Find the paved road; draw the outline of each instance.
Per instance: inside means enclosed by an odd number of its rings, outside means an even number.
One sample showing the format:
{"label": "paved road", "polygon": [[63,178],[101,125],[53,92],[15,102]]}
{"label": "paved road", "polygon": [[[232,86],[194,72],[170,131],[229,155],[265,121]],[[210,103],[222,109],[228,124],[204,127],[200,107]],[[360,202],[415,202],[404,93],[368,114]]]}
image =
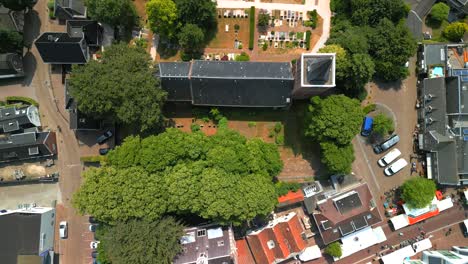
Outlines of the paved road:
{"label": "paved road", "polygon": [[320,39],[317,43],[311,50],[311,52],[316,52],[325,45],[325,43],[329,37],[330,32],[331,22],[330,0],[306,0],[305,5],[297,4],[268,3],[263,3],[258,0],[251,2],[231,0],[217,0],[217,8],[232,8],[247,9],[254,5],[257,9],[278,10],[286,10],[306,12],[312,10],[316,9],[318,13],[323,19],[323,31]]}
{"label": "paved road", "polygon": [[[38,53],[36,48],[33,46],[30,52],[26,55],[25,62],[25,66],[28,76],[25,77],[22,83],[16,85],[18,89],[27,91],[27,93],[38,100],[40,105],[41,120],[44,128],[56,131],[58,126],[62,128],[61,133],[57,133],[58,160],[56,163],[61,175],[59,183],[62,204],[57,207],[57,217],[56,222],[64,220],[69,221],[69,238],[65,240],[56,239],[56,244],[55,251],[60,254],[60,263],[73,264],[90,263],[90,258],[85,259],[86,255],[89,255],[89,244],[82,240],[82,235],[87,233],[86,218],[78,216],[71,207],[70,200],[73,193],[79,186],[81,181],[80,173],[82,169],[79,158],[79,151],[78,144],[72,131],[68,129],[68,124],[64,118],[66,113],[60,113],[58,110],[64,111],[61,106],[56,106],[54,98],[54,92],[51,85],[52,81],[50,75],[49,66],[44,64]],[[49,22],[47,8],[46,9],[47,1],[38,1],[34,9],[26,19],[26,22],[29,32],[25,32],[25,39],[31,40],[38,37],[41,32],[52,31],[64,31],[64,26]],[[61,87],[54,87],[57,89],[64,89]]]}

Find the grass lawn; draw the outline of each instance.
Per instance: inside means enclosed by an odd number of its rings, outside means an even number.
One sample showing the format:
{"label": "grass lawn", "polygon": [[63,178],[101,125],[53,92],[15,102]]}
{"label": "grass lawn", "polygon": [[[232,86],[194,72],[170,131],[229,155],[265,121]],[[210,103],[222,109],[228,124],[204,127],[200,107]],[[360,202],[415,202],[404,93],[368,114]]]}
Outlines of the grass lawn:
{"label": "grass lawn", "polygon": [[433,22],[428,18],[426,18],[426,25],[432,29],[432,41],[441,42],[445,42],[449,41],[443,36],[443,31],[448,24],[449,26],[449,22],[447,21],[443,21],[442,23],[438,24]]}

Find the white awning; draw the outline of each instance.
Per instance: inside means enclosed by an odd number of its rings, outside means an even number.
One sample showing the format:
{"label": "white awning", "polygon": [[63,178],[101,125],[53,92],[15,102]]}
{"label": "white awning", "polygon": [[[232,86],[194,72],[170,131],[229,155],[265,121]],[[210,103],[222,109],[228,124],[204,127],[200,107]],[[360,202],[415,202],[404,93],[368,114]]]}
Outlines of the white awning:
{"label": "white awning", "polygon": [[427,238],[423,240],[417,242],[412,245],[415,252],[416,253],[423,252],[421,251],[427,250],[431,248],[432,248],[432,244],[429,238]]}
{"label": "white awning", "polygon": [[380,226],[374,229],[370,228],[372,227],[368,227],[361,230],[341,238],[342,244],[341,246],[342,250],[342,254],[341,258],[343,258],[353,254],[361,250],[365,249],[369,247],[387,240],[387,239],[383,231]]}
{"label": "white awning", "polygon": [[465,219],[464,221],[465,229],[468,230],[468,219]]}
{"label": "white awning", "polygon": [[400,229],[409,225],[409,223],[408,218],[406,214],[402,214],[395,216],[391,218],[390,219],[390,220],[393,226],[395,231]]}
{"label": "white awning", "polygon": [[405,258],[410,257],[415,255],[415,253],[412,247],[413,246],[405,246],[407,247],[402,248],[384,256],[381,259],[384,264],[396,264],[403,263]]}
{"label": "white awning", "polygon": [[437,202],[437,206],[440,213],[441,212],[452,207],[453,207],[453,203],[450,197],[449,197]]}
{"label": "white awning", "polygon": [[299,259],[302,261],[308,261],[322,257],[322,255],[320,249],[317,245],[313,245],[315,246],[308,247],[299,255]]}

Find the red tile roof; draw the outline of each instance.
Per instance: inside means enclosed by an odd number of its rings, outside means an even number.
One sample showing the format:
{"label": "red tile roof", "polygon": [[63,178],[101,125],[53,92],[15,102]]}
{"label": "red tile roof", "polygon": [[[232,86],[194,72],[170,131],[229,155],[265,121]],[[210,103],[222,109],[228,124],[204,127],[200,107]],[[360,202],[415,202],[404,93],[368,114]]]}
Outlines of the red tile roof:
{"label": "red tile roof", "polygon": [[[252,253],[256,261],[256,263],[263,264],[273,263],[276,259],[284,259],[293,253],[299,253],[306,247],[306,243],[302,238],[303,227],[300,223],[297,215],[293,215],[287,222],[278,221],[274,226],[268,226],[259,232],[247,236],[247,240]],[[274,246],[271,250],[268,246],[268,241],[273,241]]]}
{"label": "red tile roof", "polygon": [[278,200],[279,204],[285,204],[287,205],[297,203],[303,201],[304,201],[304,195],[302,191],[301,190],[295,191],[297,192],[290,191],[285,195],[279,197]]}
{"label": "red tile roof", "polygon": [[255,264],[254,259],[252,254],[245,239],[241,239],[243,240],[236,240],[237,256],[237,263],[240,264]]}

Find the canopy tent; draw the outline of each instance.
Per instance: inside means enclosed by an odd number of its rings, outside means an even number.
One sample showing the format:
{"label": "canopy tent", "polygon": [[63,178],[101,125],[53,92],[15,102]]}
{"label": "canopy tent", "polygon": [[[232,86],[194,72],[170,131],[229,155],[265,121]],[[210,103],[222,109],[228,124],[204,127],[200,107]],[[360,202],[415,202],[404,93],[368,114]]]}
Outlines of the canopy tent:
{"label": "canopy tent", "polygon": [[387,240],[387,239],[381,227],[378,227],[374,229],[370,228],[372,227],[368,227],[361,230],[341,238],[342,244],[341,246],[342,250],[342,254],[341,258],[351,255],[361,250],[365,249],[369,247]]}
{"label": "canopy tent", "polygon": [[313,245],[315,246],[308,247],[299,255],[299,259],[302,261],[308,261],[322,257],[322,255],[320,249],[317,245]]}
{"label": "canopy tent", "polygon": [[437,202],[437,207],[440,212],[450,208],[453,207],[453,203],[450,197],[449,197],[447,198],[446,198]]}
{"label": "canopy tent", "polygon": [[382,261],[384,264],[388,264],[403,263],[406,258],[411,257],[417,254],[418,253],[431,248],[433,246],[432,245],[431,241],[427,238],[427,239],[422,240],[410,245],[395,251],[382,257]]}
{"label": "canopy tent", "polygon": [[392,224],[395,231],[400,229],[409,225],[409,221],[407,215],[405,214],[401,214],[394,217],[390,218],[390,220]]}

